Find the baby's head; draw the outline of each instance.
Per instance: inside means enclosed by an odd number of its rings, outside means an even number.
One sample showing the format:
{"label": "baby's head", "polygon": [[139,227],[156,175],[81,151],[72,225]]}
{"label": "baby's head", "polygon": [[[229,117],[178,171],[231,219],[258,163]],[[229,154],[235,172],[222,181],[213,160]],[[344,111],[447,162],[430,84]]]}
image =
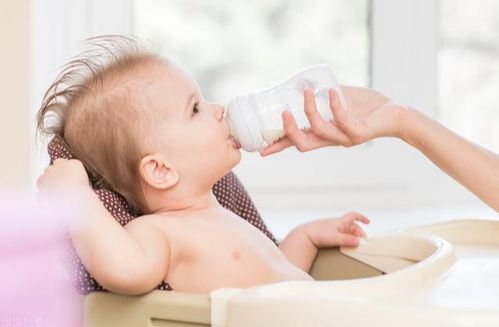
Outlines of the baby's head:
{"label": "baby's head", "polygon": [[[173,199],[181,197],[189,197],[206,191],[240,161],[240,152],[230,138],[223,107],[204,100],[196,83],[186,72],[171,62],[149,51],[134,39],[114,36],[91,39],[92,49],[84,52],[65,66],[60,75],[47,91],[38,115],[38,128],[41,132],[58,135],[64,139],[73,155],[81,161],[96,183],[113,190],[124,196],[139,213],[155,212],[158,200],[169,196]],[[55,121],[49,119],[51,114],[55,114]]]}

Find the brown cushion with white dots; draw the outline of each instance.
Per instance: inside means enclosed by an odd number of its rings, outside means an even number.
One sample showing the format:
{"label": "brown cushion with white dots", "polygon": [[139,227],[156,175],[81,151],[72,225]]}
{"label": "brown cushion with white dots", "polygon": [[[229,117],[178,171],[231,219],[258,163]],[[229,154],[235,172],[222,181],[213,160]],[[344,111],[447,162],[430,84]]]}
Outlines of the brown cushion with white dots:
{"label": "brown cushion with white dots", "polygon": [[[277,245],[276,239],[267,228],[246,191],[234,173],[230,172],[214,185],[213,192],[215,196],[221,205],[255,226],[273,241]],[[90,274],[83,265],[77,254],[69,234],[66,230],[63,234],[63,238],[65,246],[65,255],[64,262],[74,285],[79,293],[86,294],[95,291],[106,291]],[[106,189],[98,188],[93,188],[106,208],[119,223],[123,226],[132,220],[137,217],[133,212],[131,207],[123,197],[116,193]],[[49,142],[48,149],[52,164],[54,160],[60,158],[69,159],[73,158],[63,139],[56,136]],[[157,286],[157,289],[171,291],[172,289],[168,283],[163,282]]]}

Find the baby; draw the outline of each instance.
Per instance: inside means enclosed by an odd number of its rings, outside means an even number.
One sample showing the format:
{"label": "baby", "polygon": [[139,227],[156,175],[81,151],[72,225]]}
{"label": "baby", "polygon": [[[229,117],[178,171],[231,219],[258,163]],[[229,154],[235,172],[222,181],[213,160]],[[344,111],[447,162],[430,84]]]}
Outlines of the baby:
{"label": "baby", "polygon": [[[143,49],[137,41],[122,36],[93,39],[96,50],[86,52],[68,64],[54,84],[48,90],[38,116],[39,131],[60,135],[78,160],[56,160],[38,180],[41,200],[47,202],[60,202],[62,197],[76,215],[68,223],[69,231],[79,256],[87,269],[102,286],[111,291],[127,294],[140,294],[150,291],[162,281],[167,281],[176,291],[204,293],[223,287],[245,287],[290,280],[311,280],[308,274],[318,248],[329,246],[355,246],[364,233],[356,222],[369,223],[368,219],[357,213],[350,213],[342,217],[313,221],[299,226],[290,232],[278,247],[257,228],[221,206],[212,193],[213,185],[239,163],[241,156],[238,144],[231,138],[222,106],[205,100],[194,80],[182,69],[170,61]],[[88,173],[100,184],[123,195],[141,216],[133,220],[123,228],[108,212],[90,187]],[[49,115],[55,113],[58,117],[56,123],[48,127]]]}

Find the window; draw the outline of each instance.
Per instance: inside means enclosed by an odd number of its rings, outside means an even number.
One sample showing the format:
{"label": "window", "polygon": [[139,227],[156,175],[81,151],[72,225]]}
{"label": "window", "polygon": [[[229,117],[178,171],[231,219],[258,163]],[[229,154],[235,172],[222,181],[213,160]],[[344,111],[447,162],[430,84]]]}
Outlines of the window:
{"label": "window", "polygon": [[470,2],[465,0],[441,0],[439,16],[440,34],[440,47],[438,53],[438,91],[439,117],[443,123],[462,135],[497,152],[499,151],[499,79],[499,2],[494,0],[483,0]]}
{"label": "window", "polygon": [[225,103],[232,97],[241,93],[271,85],[308,65],[320,63],[329,63],[342,82],[360,85],[367,85],[369,81],[369,57],[368,0],[357,1],[339,0],[290,1],[286,0],[262,1],[250,1],[239,0],[229,1],[142,0],[134,2],[134,33],[141,38],[163,41],[163,54],[183,64],[196,78],[204,95],[208,99]]}

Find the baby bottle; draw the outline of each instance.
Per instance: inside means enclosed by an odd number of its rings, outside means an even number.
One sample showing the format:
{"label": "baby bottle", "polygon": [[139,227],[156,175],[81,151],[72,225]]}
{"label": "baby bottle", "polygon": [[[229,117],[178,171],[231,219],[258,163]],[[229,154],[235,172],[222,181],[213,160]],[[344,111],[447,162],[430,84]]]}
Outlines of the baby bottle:
{"label": "baby bottle", "polygon": [[304,98],[303,93],[306,88],[311,89],[314,93],[318,111],[324,120],[332,120],[332,113],[329,105],[328,88],[336,89],[341,104],[345,108],[345,102],[335,75],[328,65],[323,64],[309,67],[300,71],[285,81],[267,89],[242,95],[231,100],[227,107],[227,118],[231,131],[232,137],[236,139],[245,151],[258,151],[275,142],[284,136],[281,113],[286,110],[291,111],[299,127],[304,128],[311,127],[304,112]]}

